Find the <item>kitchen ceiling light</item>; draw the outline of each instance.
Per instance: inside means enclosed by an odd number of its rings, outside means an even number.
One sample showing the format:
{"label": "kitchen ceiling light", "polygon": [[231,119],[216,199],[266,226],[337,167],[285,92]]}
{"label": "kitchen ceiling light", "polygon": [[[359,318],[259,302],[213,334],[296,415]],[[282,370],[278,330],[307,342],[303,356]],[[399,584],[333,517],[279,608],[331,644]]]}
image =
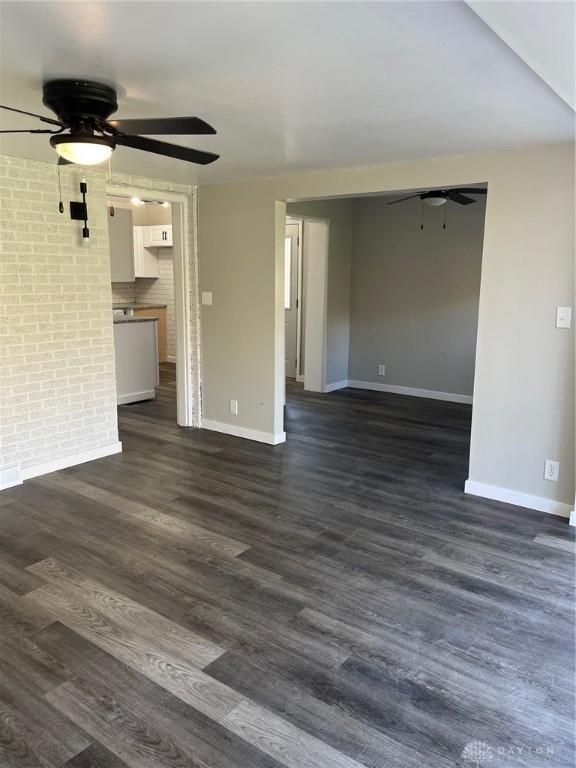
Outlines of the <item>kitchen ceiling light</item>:
{"label": "kitchen ceiling light", "polygon": [[162,206],[166,208],[170,207],[170,203],[168,201],[164,201],[163,203],[162,201]]}
{"label": "kitchen ceiling light", "polygon": [[132,197],[131,199],[131,203],[138,206],[140,205],[144,205],[144,201],[143,201],[138,197]]}
{"label": "kitchen ceiling light", "polygon": [[115,145],[113,141],[105,137],[86,135],[77,136],[69,135],[51,136],[50,142],[60,157],[69,162],[82,165],[95,165],[106,161],[111,155]]}

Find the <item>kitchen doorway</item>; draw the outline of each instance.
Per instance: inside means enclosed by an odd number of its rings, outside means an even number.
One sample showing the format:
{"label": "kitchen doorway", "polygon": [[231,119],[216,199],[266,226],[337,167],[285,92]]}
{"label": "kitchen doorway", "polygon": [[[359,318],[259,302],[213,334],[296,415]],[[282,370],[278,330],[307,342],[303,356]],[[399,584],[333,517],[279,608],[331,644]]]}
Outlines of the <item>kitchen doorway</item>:
{"label": "kitchen doorway", "polygon": [[[112,183],[107,186],[108,201],[117,201],[114,211],[114,227],[125,215],[124,211],[139,201],[157,215],[161,209],[166,223],[151,224],[141,223],[132,228],[124,222],[125,243],[123,250],[126,271],[111,275],[117,278],[139,274],[141,280],[153,282],[157,270],[159,279],[162,269],[166,272],[168,265],[162,263],[171,250],[172,297],[155,298],[152,303],[167,305],[163,307],[137,307],[141,328],[134,346],[130,342],[123,344],[132,356],[139,350],[144,359],[149,359],[142,369],[146,382],[141,386],[137,383],[127,388],[145,394],[150,380],[150,358],[148,337],[155,338],[155,369],[156,381],[153,390],[159,385],[161,376],[165,386],[176,390],[174,417],[178,425],[186,427],[199,426],[200,419],[199,404],[200,377],[199,364],[199,349],[193,349],[192,340],[190,298],[193,278],[195,292],[197,288],[196,276],[191,274],[191,252],[195,247],[195,230],[190,228],[190,199],[184,194],[133,187]],[[159,326],[158,333],[146,332],[144,326],[152,324]],[[160,327],[159,309],[165,309],[164,329]],[[126,329],[118,330],[115,322],[115,335],[127,336]],[[173,318],[172,333],[168,326],[170,309]],[[152,320],[146,321],[146,314],[152,315]],[[117,388],[119,384],[120,369],[117,373]]]}

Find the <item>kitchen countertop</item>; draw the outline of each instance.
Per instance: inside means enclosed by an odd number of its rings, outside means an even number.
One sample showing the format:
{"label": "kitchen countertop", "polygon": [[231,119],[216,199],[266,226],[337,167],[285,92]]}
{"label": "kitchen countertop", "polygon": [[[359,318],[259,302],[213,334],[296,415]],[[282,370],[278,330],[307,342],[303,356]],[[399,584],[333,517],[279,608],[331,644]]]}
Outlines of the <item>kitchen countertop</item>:
{"label": "kitchen countertop", "polygon": [[122,315],[118,315],[113,317],[113,323],[116,324],[130,323],[151,322],[157,322],[159,318],[153,317],[143,317]]}
{"label": "kitchen countertop", "polygon": [[126,302],[124,303],[113,303],[113,310],[140,309],[163,309],[168,308],[166,304],[151,303],[133,302]]}

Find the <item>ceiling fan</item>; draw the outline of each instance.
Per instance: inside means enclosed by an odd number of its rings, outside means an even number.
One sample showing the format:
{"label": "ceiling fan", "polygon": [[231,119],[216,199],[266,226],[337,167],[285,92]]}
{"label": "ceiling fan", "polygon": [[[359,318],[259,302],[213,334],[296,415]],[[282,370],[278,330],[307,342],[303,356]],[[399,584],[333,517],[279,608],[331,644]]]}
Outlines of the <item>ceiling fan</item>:
{"label": "ceiling fan", "polygon": [[412,199],[419,198],[427,205],[432,207],[441,206],[450,201],[463,205],[468,205],[477,201],[467,195],[471,194],[486,195],[488,189],[470,187],[472,188],[459,188],[439,190],[434,190],[415,194],[389,202],[388,205],[392,205]]}
{"label": "ceiling fan", "polygon": [[59,156],[58,164],[74,163],[85,165],[93,165],[103,162],[109,158],[117,145],[124,146],[203,165],[211,163],[218,159],[219,155],[213,153],[176,145],[145,137],[137,134],[168,135],[197,135],[216,134],[215,129],[199,117],[187,117],[115,120],[107,120],[118,108],[117,95],[114,88],[94,81],[69,79],[61,79],[46,82],[43,86],[43,104],[54,112],[57,120],[0,104],[0,108],[36,118],[53,127],[49,129],[31,129],[5,130],[0,133],[28,133],[51,134],[50,143]]}

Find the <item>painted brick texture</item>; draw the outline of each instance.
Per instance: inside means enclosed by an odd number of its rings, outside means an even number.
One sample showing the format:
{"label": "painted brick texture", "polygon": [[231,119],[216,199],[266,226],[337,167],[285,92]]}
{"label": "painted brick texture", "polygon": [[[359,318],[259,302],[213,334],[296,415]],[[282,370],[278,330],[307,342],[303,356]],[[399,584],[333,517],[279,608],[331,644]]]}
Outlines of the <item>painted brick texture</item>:
{"label": "painted brick texture", "polygon": [[[0,433],[1,442],[0,467],[29,467],[113,444],[118,440],[115,395],[113,335],[110,316],[109,261],[105,208],[94,204],[105,195],[105,176],[70,167],[62,169],[61,176],[65,212],[60,215],[56,165],[2,156],[0,163],[0,257],[1,336]],[[87,178],[90,237],[89,248],[81,245],[81,222],[71,221],[67,207],[69,200],[80,200],[79,183],[82,177]]]}
{"label": "painted brick texture", "polygon": [[[58,184],[55,164],[0,155],[0,468],[24,469],[113,445],[118,440],[117,425],[111,290],[106,211],[106,180],[104,171],[64,167],[61,173],[64,214],[58,212]],[[82,247],[81,223],[69,219],[68,201],[81,199],[78,185],[82,177],[87,179],[90,238],[90,247]],[[185,193],[190,196],[190,243],[195,244],[195,207],[192,188],[131,177],[114,177],[114,183],[141,183]],[[193,328],[194,392],[195,412],[199,418],[199,379],[198,306],[190,307]],[[194,246],[191,267],[191,302],[197,304],[197,271]]]}

